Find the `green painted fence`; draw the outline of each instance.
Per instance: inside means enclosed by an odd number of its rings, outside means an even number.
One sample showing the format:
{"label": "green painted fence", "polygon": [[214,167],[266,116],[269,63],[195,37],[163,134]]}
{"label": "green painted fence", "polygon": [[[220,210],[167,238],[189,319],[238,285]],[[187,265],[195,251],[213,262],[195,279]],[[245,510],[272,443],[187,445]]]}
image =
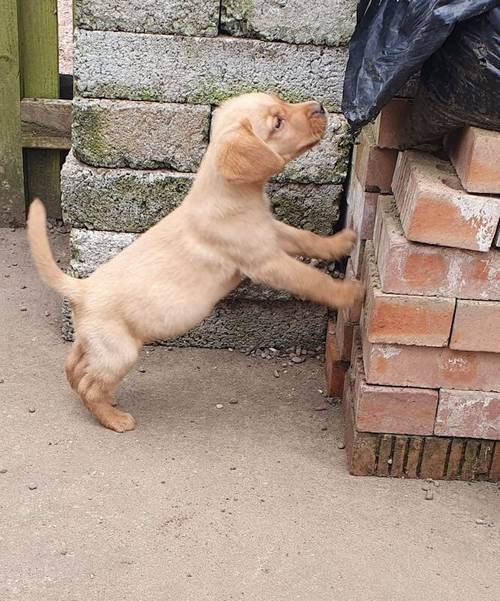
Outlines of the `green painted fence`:
{"label": "green painted fence", "polygon": [[[40,196],[48,208],[49,215],[56,217],[60,215],[60,185],[61,149],[68,146],[68,101],[45,101],[37,99],[58,99],[59,93],[57,7],[57,0],[0,0],[0,226],[22,225],[25,220],[27,202],[35,196]],[[50,112],[51,122],[64,122],[65,135],[40,137],[37,132],[43,128],[44,115]],[[61,110],[61,119],[54,117],[54,111]],[[32,124],[34,114],[38,123]]]}

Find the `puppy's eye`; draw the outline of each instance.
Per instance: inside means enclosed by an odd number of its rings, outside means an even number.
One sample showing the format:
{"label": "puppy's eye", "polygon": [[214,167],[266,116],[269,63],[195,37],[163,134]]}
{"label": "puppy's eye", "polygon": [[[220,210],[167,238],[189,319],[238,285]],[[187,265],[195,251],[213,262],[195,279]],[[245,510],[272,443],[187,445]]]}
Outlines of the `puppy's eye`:
{"label": "puppy's eye", "polygon": [[284,125],[284,120],[279,117],[276,117],[274,124],[274,129],[277,130],[281,129]]}

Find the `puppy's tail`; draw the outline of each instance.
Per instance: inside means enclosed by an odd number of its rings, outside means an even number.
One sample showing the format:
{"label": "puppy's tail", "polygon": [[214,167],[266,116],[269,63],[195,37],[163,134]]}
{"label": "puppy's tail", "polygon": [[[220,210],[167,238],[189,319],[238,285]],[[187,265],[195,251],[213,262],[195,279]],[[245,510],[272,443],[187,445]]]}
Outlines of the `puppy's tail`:
{"label": "puppy's tail", "polygon": [[78,301],[81,295],[81,282],[75,278],[71,277],[63,272],[57,264],[52,253],[49,242],[46,229],[46,211],[42,202],[36,197],[30,206],[27,224],[27,233],[32,255],[40,275],[45,282],[63,296],[74,302]]}

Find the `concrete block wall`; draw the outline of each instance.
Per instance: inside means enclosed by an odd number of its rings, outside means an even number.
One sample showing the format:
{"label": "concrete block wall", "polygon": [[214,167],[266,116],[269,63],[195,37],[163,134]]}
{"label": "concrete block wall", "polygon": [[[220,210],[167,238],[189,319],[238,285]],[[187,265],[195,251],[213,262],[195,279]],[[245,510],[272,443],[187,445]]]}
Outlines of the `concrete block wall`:
{"label": "concrete block wall", "polygon": [[403,122],[401,101],[396,100],[385,107],[376,122],[363,130],[356,147],[348,196],[348,218],[360,235],[359,252],[354,254],[348,265],[348,272],[359,275],[367,287],[364,305],[341,312],[327,335],[327,374],[329,393],[343,396],[346,446],[349,468],[353,474],[405,477],[500,480],[500,245],[500,186],[494,157],[500,155],[500,133],[468,128],[451,136],[440,156],[411,150],[398,152]]}
{"label": "concrete block wall", "polygon": [[[230,96],[254,90],[276,92],[289,101],[321,100],[332,116],[322,144],[290,165],[268,187],[275,215],[285,222],[323,234],[331,233],[339,218],[339,208],[352,142],[345,119],[339,114],[344,72],[348,55],[347,44],[355,25],[356,0],[328,0],[317,5],[297,0],[76,0],[75,85],[73,147],[62,171],[63,217],[74,228],[71,237],[72,271],[82,278],[178,205],[187,193],[210,138],[210,122],[213,109]],[[311,349],[323,343],[327,320],[327,310],[265,288],[244,284],[200,327],[175,343],[236,348],[300,346]],[[71,337],[70,315],[66,310],[65,336]]]}

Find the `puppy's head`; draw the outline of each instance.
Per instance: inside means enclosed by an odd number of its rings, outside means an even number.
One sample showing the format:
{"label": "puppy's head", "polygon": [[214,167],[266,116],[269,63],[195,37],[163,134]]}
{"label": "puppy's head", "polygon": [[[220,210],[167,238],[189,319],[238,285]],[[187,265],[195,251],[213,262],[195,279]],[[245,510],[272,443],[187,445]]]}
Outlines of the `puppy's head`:
{"label": "puppy's head", "polygon": [[263,182],[271,176],[280,172],[289,161],[294,159],[318,143],[324,134],[327,123],[327,115],[322,106],[314,101],[297,104],[290,104],[275,96],[262,93],[252,93],[233,98],[225,103],[216,111],[212,127],[212,143],[216,146],[217,166],[225,179],[232,182],[249,183]]}

